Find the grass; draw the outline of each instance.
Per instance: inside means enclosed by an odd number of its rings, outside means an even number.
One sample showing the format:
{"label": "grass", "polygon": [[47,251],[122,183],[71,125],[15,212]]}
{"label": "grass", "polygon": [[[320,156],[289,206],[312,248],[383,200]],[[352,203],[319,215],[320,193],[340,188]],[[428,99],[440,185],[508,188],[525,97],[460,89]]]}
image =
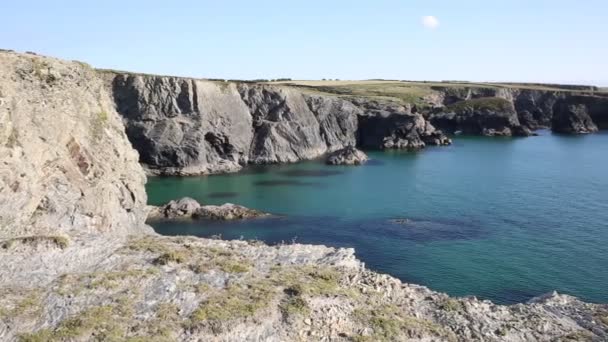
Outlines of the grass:
{"label": "grass", "polygon": [[499,112],[514,111],[512,103],[506,99],[494,97],[486,97],[484,98],[480,98],[462,101],[457,102],[448,106],[447,105],[447,109],[452,111],[459,112],[470,110],[475,111],[489,110]]}
{"label": "grass", "polygon": [[287,317],[296,316],[306,316],[310,314],[310,309],[306,301],[300,296],[292,296],[282,303],[279,307],[283,315]]}
{"label": "grass", "polygon": [[21,294],[15,300],[13,306],[3,305],[3,307],[0,307],[0,319],[10,318],[11,319],[22,317],[29,317],[38,316],[41,312],[42,308],[41,303],[42,296],[40,290],[31,290]]}
{"label": "grass", "polygon": [[405,315],[399,308],[393,305],[385,305],[370,309],[365,309],[355,310],[353,314],[355,319],[365,326],[370,326],[373,330],[373,334],[369,336],[359,336],[355,337],[355,341],[388,341],[412,339],[418,339],[424,336],[430,335],[434,337],[445,339],[452,341],[456,341],[456,337],[452,332],[448,332],[440,326],[430,321]]}
{"label": "grass", "polygon": [[158,269],[150,267],[152,268],[140,269],[131,269],[119,271],[105,272],[98,272],[74,275],[68,274],[62,276],[57,291],[59,295],[78,294],[84,290],[106,289],[107,290],[115,289],[125,285],[129,285],[132,279],[140,281],[145,278],[150,277],[158,273]]}
{"label": "grass", "polygon": [[338,270],[334,268],[321,266],[294,266],[292,267],[276,267],[271,270],[270,279],[275,286],[281,286],[300,295],[315,296],[319,296],[345,294],[351,295],[347,293],[339,286],[340,274]]}
{"label": "grass", "polygon": [[219,324],[232,320],[252,317],[269,306],[276,294],[276,290],[266,282],[262,281],[258,281],[251,284],[242,286],[232,285],[225,289],[208,297],[191,315],[191,322],[196,325],[206,322],[210,323]]}
{"label": "grass", "polygon": [[179,264],[184,263],[188,260],[189,256],[183,251],[175,250],[171,250],[173,251],[169,251],[162,254],[153,261],[154,264],[161,265],[167,265],[171,263],[175,263]]}
{"label": "grass", "polygon": [[463,303],[456,299],[452,298],[446,298],[442,304],[440,306],[441,309],[445,311],[452,312],[458,312],[463,310],[464,308]]}
{"label": "grass", "polygon": [[6,240],[0,242],[0,247],[4,249],[9,249],[17,244],[21,244],[30,246],[35,247],[43,243],[49,243],[61,249],[67,248],[69,244],[69,240],[67,237],[58,235],[56,236],[31,236],[14,238]]}
{"label": "grass", "polygon": [[94,339],[100,341],[116,341],[123,340],[127,331],[124,317],[129,319],[133,312],[131,308],[125,303],[115,305],[110,305],[91,308],[63,321],[55,329],[43,329],[30,334],[24,334],[20,336],[20,341],[24,342],[55,341],[60,341],[82,339],[94,335]]}

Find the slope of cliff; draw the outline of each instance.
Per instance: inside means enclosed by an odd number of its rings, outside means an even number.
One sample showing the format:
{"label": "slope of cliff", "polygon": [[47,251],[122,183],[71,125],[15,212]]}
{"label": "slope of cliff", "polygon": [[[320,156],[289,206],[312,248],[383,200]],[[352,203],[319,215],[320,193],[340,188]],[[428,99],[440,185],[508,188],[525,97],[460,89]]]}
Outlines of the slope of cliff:
{"label": "slope of cliff", "polygon": [[[0,139],[0,208],[2,228],[0,238],[0,340],[5,341],[281,341],[304,340],[367,341],[579,341],[600,341],[608,339],[608,306],[582,302],[569,296],[550,294],[526,304],[502,306],[473,298],[455,298],[369,271],[354,256],[354,250],[304,245],[267,246],[255,241],[223,241],[186,237],[161,237],[145,227],[145,176],[126,137],[118,114],[113,110],[103,80],[85,65],[37,56],[0,52]],[[261,109],[256,112],[271,122],[278,117],[288,117],[290,112]],[[316,114],[327,105],[315,102]],[[288,102],[286,106],[294,109],[299,104]],[[180,108],[187,108],[185,99]]]}
{"label": "slope of cliff", "polygon": [[594,88],[551,85],[440,83],[426,83],[375,81],[260,82],[230,82],[135,74],[105,70],[100,72],[115,100],[117,111],[124,117],[128,137],[141,156],[141,161],[151,174],[170,174],[185,175],[219,173],[235,171],[248,164],[292,162],[316,158],[349,145],[367,149],[421,149],[428,145],[447,145],[452,142],[443,132],[493,136],[530,136],[535,129],[550,128],[556,132],[573,134],[593,132],[608,125],[608,95]]}
{"label": "slope of cliff", "polygon": [[[316,158],[347,146],[361,144],[369,148],[403,148],[418,149],[430,144],[448,144],[449,140],[420,115],[401,105],[388,104],[371,99],[362,98],[355,102],[329,94],[307,91],[294,87],[279,85],[212,81],[100,71],[116,102],[116,109],[124,118],[129,138],[141,156],[141,161],[151,173],[184,175],[216,173],[235,171],[248,164],[284,163]],[[368,140],[363,128],[381,135]]]}

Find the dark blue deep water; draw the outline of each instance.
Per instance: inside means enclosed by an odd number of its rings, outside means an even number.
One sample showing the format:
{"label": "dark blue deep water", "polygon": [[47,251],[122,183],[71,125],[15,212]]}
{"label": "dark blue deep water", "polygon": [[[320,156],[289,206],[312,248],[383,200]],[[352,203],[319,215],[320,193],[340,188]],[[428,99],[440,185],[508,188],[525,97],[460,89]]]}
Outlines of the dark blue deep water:
{"label": "dark blue deep water", "polygon": [[608,303],[608,135],[562,136],[543,133],[540,137],[507,138],[456,137],[454,145],[449,147],[433,147],[417,153],[397,152],[369,152],[372,162],[362,167],[325,166],[320,160],[283,166],[251,167],[237,174],[190,178],[150,178],[147,186],[150,204],[161,204],[175,198],[189,196],[208,204],[235,203],[282,215],[278,218],[231,223],[195,222],[188,223],[160,222],[153,224],[159,233],[170,235],[188,234],[208,237],[219,234],[225,239],[259,239],[269,243],[293,241],[341,247],[354,247],[358,256],[370,268],[456,296],[473,295],[500,303],[515,303],[552,290],[578,296],[587,301]]}

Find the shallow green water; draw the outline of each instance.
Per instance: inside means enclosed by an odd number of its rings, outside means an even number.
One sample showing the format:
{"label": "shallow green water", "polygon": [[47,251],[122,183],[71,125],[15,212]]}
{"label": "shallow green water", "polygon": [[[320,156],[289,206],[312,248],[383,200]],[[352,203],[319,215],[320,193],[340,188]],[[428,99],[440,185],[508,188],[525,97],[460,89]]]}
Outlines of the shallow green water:
{"label": "shallow green water", "polygon": [[[418,153],[392,152],[369,152],[373,162],[363,167],[326,166],[317,161],[281,166],[250,168],[238,174],[191,178],[150,178],[147,186],[150,204],[161,204],[175,198],[189,196],[208,204],[233,203],[285,215],[281,218],[233,223],[156,223],[155,228],[162,234],[221,235],[225,238],[256,238],[271,243],[290,241],[356,248],[357,256],[373,269],[456,296],[474,295],[501,303],[520,302],[554,289],[596,302],[608,302],[608,134],[571,137],[547,134],[522,139],[457,137],[454,146],[431,148]],[[409,218],[406,223],[395,223],[390,219]]]}

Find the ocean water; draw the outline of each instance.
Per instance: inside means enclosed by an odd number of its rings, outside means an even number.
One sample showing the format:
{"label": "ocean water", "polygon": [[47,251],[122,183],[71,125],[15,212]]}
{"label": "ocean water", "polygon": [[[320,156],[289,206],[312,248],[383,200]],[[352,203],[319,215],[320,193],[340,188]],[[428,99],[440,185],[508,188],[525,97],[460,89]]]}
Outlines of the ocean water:
{"label": "ocean water", "polygon": [[281,215],[277,218],[228,223],[218,222],[157,222],[152,224],[159,233],[169,235],[187,234],[206,237],[221,234],[224,239],[259,239],[271,244],[292,241],[340,247],[355,247],[357,256],[371,269],[456,296],[472,295],[504,304],[521,302],[552,290],[577,296],[590,302],[608,302],[608,134],[577,136],[563,136],[542,132],[539,137],[514,138],[456,137],[452,146],[428,148],[420,152],[368,152],[373,161],[361,167],[326,166],[320,160],[280,166],[250,167],[237,174],[187,178],[150,178],[147,187],[150,204],[161,204],[175,198],[189,196],[207,204],[235,203]]}

